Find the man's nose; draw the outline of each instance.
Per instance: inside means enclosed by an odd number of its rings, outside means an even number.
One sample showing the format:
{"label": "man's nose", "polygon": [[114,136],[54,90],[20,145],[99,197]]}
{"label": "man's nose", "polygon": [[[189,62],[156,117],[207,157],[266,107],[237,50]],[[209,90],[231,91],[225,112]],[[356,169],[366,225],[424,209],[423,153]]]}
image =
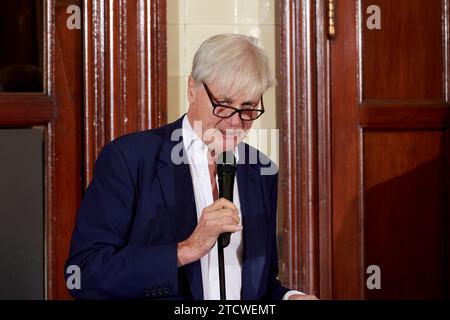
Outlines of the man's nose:
{"label": "man's nose", "polygon": [[230,124],[235,127],[240,126],[241,122],[240,115],[239,117],[239,112],[236,112],[236,113],[232,115],[229,119]]}

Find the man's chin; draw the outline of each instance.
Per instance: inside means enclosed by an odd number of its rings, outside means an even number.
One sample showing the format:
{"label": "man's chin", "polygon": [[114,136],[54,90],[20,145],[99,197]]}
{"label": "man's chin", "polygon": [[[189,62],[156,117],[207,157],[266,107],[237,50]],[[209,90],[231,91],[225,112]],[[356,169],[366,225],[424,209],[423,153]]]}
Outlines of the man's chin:
{"label": "man's chin", "polygon": [[222,147],[223,151],[234,151],[235,148],[239,142],[239,140],[237,136],[234,136],[230,137],[224,137],[222,140]]}
{"label": "man's chin", "polygon": [[235,148],[239,142],[237,138],[238,137],[233,137],[229,139],[227,138],[222,138],[218,139],[211,144],[209,146],[210,150],[214,150],[214,154],[217,156],[221,153],[226,151],[230,151],[234,152]]}

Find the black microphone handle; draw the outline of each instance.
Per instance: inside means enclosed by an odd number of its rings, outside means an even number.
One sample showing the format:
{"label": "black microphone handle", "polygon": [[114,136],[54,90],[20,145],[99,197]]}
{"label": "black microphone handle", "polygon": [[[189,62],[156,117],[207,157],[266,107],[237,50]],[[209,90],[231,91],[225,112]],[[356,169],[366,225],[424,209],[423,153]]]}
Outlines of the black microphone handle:
{"label": "black microphone handle", "polygon": [[[224,173],[222,177],[221,178],[219,174],[219,180],[224,179],[221,181],[219,181],[219,198],[224,198],[232,202],[233,202],[233,195],[234,183],[235,175],[233,174]],[[218,243],[224,248],[228,246],[230,242],[230,238],[231,234],[230,232],[225,232],[220,235],[218,239]]]}
{"label": "black microphone handle", "polygon": [[224,248],[228,246],[230,242],[230,238],[231,234],[230,232],[226,232],[221,234],[220,234],[218,239],[220,247],[221,245],[222,247],[223,248]]}
{"label": "black microphone handle", "polygon": [[[233,202],[233,197],[234,181],[237,169],[235,155],[231,152],[224,152],[217,158],[217,168],[219,187],[219,196]],[[225,266],[224,257],[224,248],[228,246],[230,242],[230,232],[219,235],[218,240],[218,256],[219,280],[220,296],[221,300],[226,300]]]}

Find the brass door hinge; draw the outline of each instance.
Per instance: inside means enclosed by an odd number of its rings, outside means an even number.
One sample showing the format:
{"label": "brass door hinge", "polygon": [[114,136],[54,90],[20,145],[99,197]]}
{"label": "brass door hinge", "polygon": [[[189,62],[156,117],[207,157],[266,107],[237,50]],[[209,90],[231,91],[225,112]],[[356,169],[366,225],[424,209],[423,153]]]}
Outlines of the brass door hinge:
{"label": "brass door hinge", "polygon": [[335,1],[337,0],[326,0],[327,2],[327,14],[328,34],[328,38],[330,39],[334,39],[336,33],[335,18]]}

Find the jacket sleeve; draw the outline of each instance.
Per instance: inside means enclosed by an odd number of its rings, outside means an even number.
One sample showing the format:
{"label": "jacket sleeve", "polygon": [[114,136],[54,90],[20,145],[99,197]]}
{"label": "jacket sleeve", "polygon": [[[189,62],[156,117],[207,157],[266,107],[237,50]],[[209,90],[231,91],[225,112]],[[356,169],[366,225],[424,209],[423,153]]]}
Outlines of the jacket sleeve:
{"label": "jacket sleeve", "polygon": [[265,300],[282,300],[283,296],[290,290],[282,285],[278,278],[279,269],[278,264],[277,242],[276,238],[277,204],[278,174],[275,174],[272,179],[271,186],[267,189],[270,190],[269,196],[270,202],[271,225],[269,241],[270,241],[272,247],[270,259],[269,274],[269,282],[267,286],[267,290],[266,295],[262,298]]}
{"label": "jacket sleeve", "polygon": [[[76,224],[72,237],[70,251],[65,270],[71,265],[76,265],[80,268],[81,288],[68,289],[72,296],[79,299],[133,299],[149,297],[160,298],[178,294],[178,283],[176,249],[176,244],[149,246],[135,246],[127,244],[127,240],[133,221],[134,211],[136,207],[136,189],[126,161],[118,146],[113,142],[105,146],[95,164],[93,179],[86,193],[78,213]],[[71,274],[65,274],[66,278]]]}

